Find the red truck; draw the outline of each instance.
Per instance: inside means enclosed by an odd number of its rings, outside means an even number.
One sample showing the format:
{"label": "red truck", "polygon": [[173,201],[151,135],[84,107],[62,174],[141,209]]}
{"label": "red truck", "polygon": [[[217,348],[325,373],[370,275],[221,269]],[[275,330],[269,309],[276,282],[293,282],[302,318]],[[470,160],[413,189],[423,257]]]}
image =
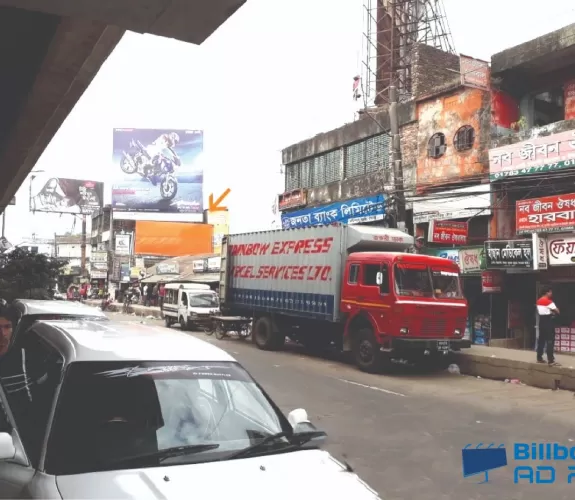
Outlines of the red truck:
{"label": "red truck", "polygon": [[360,370],[371,372],[379,371],[394,358],[415,361],[445,362],[449,351],[456,351],[470,346],[470,341],[463,339],[469,307],[462,293],[458,264],[442,258],[406,253],[413,245],[413,237],[398,230],[371,226],[342,226],[338,225],[231,235],[223,239],[220,293],[222,308],[231,314],[254,317],[253,340],[260,349],[275,350],[282,348],[287,337],[311,349],[321,349],[333,344],[344,351],[351,351]]}

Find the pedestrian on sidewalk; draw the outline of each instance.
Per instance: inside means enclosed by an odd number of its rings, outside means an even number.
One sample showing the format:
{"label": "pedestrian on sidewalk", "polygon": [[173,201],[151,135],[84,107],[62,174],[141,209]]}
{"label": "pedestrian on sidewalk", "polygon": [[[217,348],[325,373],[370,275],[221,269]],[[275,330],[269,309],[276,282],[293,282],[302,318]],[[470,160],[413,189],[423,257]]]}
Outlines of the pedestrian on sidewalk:
{"label": "pedestrian on sidewalk", "polygon": [[539,336],[537,346],[537,363],[545,363],[542,355],[546,349],[548,364],[552,366],[559,366],[559,363],[556,363],[554,357],[555,331],[555,319],[561,313],[553,301],[553,294],[551,288],[547,288],[542,291],[541,297],[536,301],[537,311],[539,318]]}

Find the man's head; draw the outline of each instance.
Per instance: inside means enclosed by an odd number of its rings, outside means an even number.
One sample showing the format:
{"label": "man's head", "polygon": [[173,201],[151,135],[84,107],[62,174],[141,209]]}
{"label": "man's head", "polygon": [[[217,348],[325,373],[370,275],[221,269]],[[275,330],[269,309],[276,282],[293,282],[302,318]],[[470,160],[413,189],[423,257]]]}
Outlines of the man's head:
{"label": "man's head", "polygon": [[551,288],[549,287],[547,287],[543,289],[541,293],[542,293],[542,296],[545,296],[549,298],[550,300],[553,296],[553,293]]}
{"label": "man's head", "polygon": [[10,346],[12,338],[14,325],[15,324],[13,311],[9,307],[5,306],[0,306],[0,356],[6,354]]}

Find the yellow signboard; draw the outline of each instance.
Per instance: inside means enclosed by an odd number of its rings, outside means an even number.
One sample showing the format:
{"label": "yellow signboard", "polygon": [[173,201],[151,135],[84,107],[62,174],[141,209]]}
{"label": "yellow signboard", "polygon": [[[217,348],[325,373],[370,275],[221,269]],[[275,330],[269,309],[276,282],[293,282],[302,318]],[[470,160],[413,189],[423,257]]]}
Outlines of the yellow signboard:
{"label": "yellow signboard", "polygon": [[213,253],[217,254],[221,254],[221,245],[223,237],[229,234],[229,213],[226,209],[225,211],[207,212],[207,224],[213,225],[214,228],[213,233]]}

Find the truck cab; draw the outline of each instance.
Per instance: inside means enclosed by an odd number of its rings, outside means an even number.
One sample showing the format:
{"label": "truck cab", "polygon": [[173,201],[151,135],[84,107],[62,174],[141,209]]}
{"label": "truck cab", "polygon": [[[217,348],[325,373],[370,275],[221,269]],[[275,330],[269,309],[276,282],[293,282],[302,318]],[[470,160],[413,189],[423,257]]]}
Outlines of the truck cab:
{"label": "truck cab", "polygon": [[340,311],[345,320],[344,340],[353,353],[359,366],[367,371],[375,370],[385,356],[419,361],[427,357],[431,360],[446,355],[451,350],[459,350],[463,347],[469,347],[469,341],[463,339],[467,318],[467,302],[463,295],[457,263],[445,259],[407,253],[383,252],[356,252],[348,255],[345,265],[340,305]]}

